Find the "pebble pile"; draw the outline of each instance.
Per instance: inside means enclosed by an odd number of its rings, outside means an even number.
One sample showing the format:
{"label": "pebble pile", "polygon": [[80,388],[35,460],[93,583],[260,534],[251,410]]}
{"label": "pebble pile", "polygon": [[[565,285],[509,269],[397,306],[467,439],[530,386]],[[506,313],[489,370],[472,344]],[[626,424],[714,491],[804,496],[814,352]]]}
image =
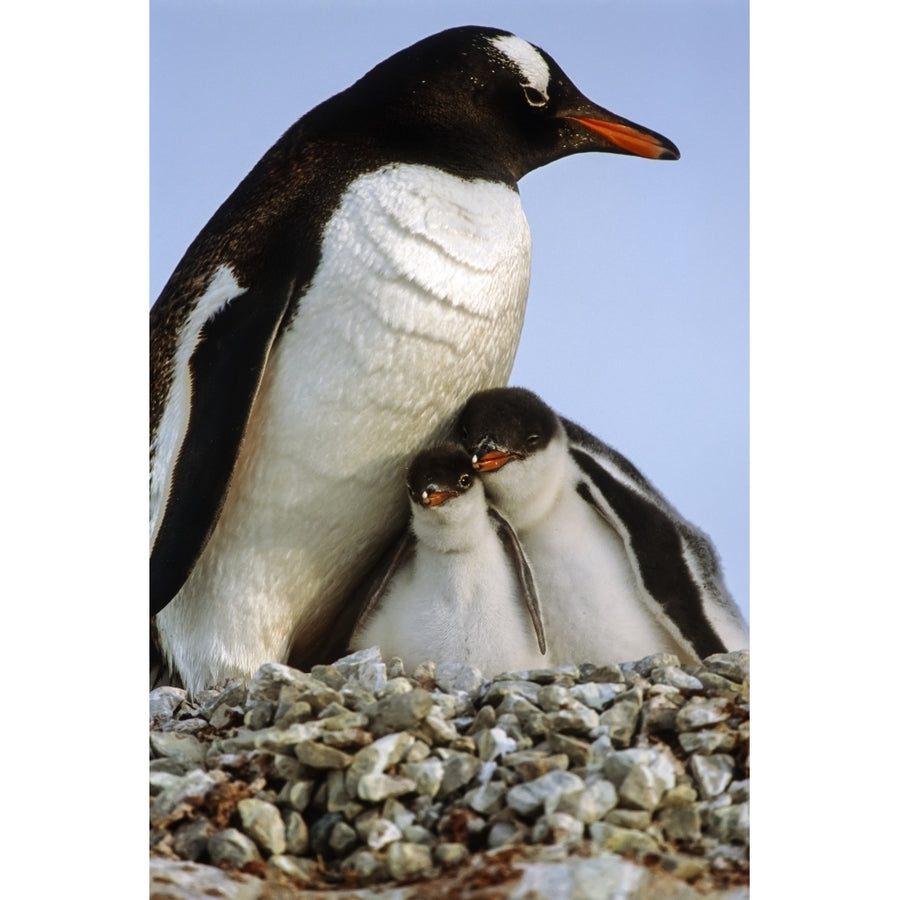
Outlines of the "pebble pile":
{"label": "pebble pile", "polygon": [[408,675],[399,659],[384,661],[375,647],[305,673],[276,663],[261,667],[248,685],[236,682],[189,699],[181,688],[161,687],[150,693],[150,856],[193,861],[313,888],[421,881],[473,860],[473,854],[548,844],[574,855],[618,854],[641,865],[658,867],[702,891],[747,884],[749,867],[749,653],[714,654],[697,667],[683,667],[674,656],[659,654],[619,666],[575,665],[500,675],[488,681],[465,665],[423,666]]}

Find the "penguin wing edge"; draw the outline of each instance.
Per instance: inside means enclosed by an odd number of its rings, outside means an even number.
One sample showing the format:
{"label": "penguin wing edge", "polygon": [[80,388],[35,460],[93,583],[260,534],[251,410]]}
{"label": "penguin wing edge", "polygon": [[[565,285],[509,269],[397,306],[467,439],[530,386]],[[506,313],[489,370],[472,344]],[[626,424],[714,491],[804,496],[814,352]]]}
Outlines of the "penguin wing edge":
{"label": "penguin wing edge", "polygon": [[152,548],[150,562],[150,616],[160,612],[181,589],[210,538],[221,513],[273,341],[277,335],[290,301],[290,291],[273,293],[248,288],[204,323],[188,363],[191,386],[188,422],[176,456],[163,515]]}
{"label": "penguin wing edge", "polygon": [[530,566],[515,531],[505,518],[491,506],[488,511],[506,552],[513,565],[525,604],[532,621],[541,654],[546,655],[546,642],[541,607],[538,593]]}

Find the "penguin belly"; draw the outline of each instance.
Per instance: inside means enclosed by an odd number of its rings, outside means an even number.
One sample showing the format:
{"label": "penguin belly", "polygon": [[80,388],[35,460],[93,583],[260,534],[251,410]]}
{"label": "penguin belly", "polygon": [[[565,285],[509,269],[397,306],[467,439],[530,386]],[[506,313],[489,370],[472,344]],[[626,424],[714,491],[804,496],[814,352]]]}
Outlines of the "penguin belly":
{"label": "penguin belly", "polygon": [[478,668],[488,678],[500,673],[547,666],[546,658],[541,654],[512,570],[498,543],[474,553],[438,553],[419,544],[413,564],[397,574],[376,613],[354,640],[354,649],[378,644],[385,659],[395,656],[402,658],[408,672],[424,662],[465,662]]}
{"label": "penguin belly", "polygon": [[548,656],[553,665],[590,662],[600,665],[627,662],[660,651],[671,652],[686,660],[685,655],[666,630],[645,606],[622,540],[574,491],[565,491],[551,518],[519,534],[523,548],[531,564],[544,614]]}
{"label": "penguin belly", "polygon": [[272,348],[225,503],[212,536],[182,590],[157,617],[162,649],[192,692],[234,677],[248,677],[264,662],[285,660],[295,637],[314,656],[316,637],[326,633],[350,590],[404,518],[403,472],[412,455],[447,432],[451,419],[472,392],[507,381],[520,336],[529,281],[530,234],[516,190],[500,183],[461,179],[425,166],[391,165],[353,181],[325,230],[319,267],[294,316]]}

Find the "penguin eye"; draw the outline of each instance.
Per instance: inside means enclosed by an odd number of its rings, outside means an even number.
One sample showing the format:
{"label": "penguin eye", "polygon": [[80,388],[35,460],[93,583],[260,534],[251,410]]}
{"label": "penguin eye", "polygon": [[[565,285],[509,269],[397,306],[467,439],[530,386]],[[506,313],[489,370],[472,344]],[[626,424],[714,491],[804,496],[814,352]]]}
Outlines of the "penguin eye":
{"label": "penguin eye", "polygon": [[549,97],[541,91],[529,85],[522,85],[526,101],[531,107],[543,107],[548,103]]}
{"label": "penguin eye", "polygon": [[471,476],[468,474],[464,474],[459,477],[458,484],[459,488],[467,489],[471,486],[472,480]]}
{"label": "penguin eye", "polygon": [[538,444],[540,440],[540,434],[529,434],[526,439],[526,444],[529,449],[534,449]]}

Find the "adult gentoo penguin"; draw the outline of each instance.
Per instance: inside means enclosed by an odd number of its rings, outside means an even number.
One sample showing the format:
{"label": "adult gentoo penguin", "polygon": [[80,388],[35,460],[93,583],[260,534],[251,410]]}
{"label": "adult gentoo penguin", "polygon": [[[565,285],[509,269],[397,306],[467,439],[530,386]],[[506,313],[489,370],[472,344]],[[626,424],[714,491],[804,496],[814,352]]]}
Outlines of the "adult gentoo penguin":
{"label": "adult gentoo penguin", "polygon": [[446,444],[420,452],[412,461],[406,480],[412,512],[409,528],[397,545],[383,577],[376,581],[350,642],[351,650],[378,644],[384,657],[400,656],[410,671],[424,662],[464,661],[478,667],[485,676],[546,665],[544,628],[531,574],[512,529],[501,516],[487,506],[483,487],[465,450],[457,444]]}
{"label": "adult gentoo penguin", "polygon": [[478,393],[469,400],[456,423],[456,435],[473,455],[473,466],[482,474],[487,496],[515,530],[530,563],[543,607],[549,657],[554,665],[569,662],[623,662],[662,650],[676,653],[685,662],[694,662],[712,653],[748,647],[747,627],[724,585],[716,553],[709,539],[680,515],[626,458],[581,428],[558,415],[533,393],[521,388],[499,388]]}
{"label": "adult gentoo penguin", "polygon": [[191,244],[151,311],[151,604],[164,657],[191,692],[233,676],[248,677],[262,662],[288,659],[304,667],[343,650],[358,609],[348,598],[355,582],[404,525],[402,475],[413,454],[446,436],[456,412],[473,391],[507,382],[523,320],[529,277],[531,239],[515,185],[529,171],[571,153],[598,151],[677,160],[679,153],[670,140],[598,107],[581,94],[547,53],[507,32],[466,26],[433,35],[393,56],[294,124],[250,172]]}

